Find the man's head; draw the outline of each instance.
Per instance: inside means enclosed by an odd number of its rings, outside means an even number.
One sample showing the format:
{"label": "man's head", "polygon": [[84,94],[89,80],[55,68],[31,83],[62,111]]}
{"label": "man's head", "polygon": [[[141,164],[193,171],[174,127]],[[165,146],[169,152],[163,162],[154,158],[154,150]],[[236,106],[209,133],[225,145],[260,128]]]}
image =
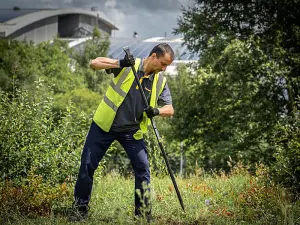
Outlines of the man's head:
{"label": "man's head", "polygon": [[174,58],[174,53],[172,49],[169,45],[165,43],[162,43],[155,46],[150,53],[148,57],[149,59],[149,64],[151,68],[151,71],[155,72],[155,73],[163,71],[165,71],[168,65],[169,65],[173,62]]}

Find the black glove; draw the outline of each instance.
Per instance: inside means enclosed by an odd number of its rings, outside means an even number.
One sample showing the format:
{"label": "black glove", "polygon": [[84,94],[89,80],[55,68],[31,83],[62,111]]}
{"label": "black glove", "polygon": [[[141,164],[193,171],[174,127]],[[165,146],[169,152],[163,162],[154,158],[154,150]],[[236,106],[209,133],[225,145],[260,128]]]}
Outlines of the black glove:
{"label": "black glove", "polygon": [[145,113],[146,112],[148,118],[153,118],[155,116],[159,115],[159,109],[158,108],[154,108],[151,106],[149,106],[149,107],[145,109]]}
{"label": "black glove", "polygon": [[127,53],[124,58],[124,59],[119,60],[120,67],[127,67],[134,66],[135,64],[135,60],[132,54],[130,52],[128,56],[127,57]]}

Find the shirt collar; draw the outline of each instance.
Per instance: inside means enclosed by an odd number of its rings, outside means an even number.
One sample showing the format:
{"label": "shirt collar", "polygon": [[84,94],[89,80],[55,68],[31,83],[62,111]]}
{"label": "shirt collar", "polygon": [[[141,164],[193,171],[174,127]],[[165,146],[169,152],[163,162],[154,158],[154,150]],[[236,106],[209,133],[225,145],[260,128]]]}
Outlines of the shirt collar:
{"label": "shirt collar", "polygon": [[[144,76],[143,62],[145,58],[143,58],[142,57],[141,62],[138,69],[139,72],[143,72],[142,73]],[[149,77],[148,79],[151,81],[153,81],[154,77],[154,73],[152,72]]]}

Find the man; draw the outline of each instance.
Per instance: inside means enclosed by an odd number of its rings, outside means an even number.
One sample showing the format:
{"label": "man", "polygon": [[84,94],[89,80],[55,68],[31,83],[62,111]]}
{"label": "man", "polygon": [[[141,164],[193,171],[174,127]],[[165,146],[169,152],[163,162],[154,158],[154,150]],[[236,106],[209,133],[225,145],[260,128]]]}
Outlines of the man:
{"label": "man", "polygon": [[[131,161],[133,167],[135,178],[135,216],[141,216],[143,202],[148,210],[146,213],[147,219],[151,219],[151,208],[148,200],[145,196],[143,185],[150,185],[150,172],[147,151],[143,138],[143,133],[147,132],[147,128],[152,117],[157,116],[169,117],[173,115],[174,111],[170,92],[165,78],[160,72],[166,70],[167,66],[171,64],[174,58],[174,53],[171,47],[165,43],[161,43],[154,47],[147,58],[134,60],[132,55],[126,56],[120,60],[112,59],[104,57],[99,57],[91,61],[90,67],[94,69],[106,69],[107,74],[113,73],[114,77],[104,97],[94,115],[92,123],[83,149],[78,177],[75,187],[74,197],[73,214],[69,219],[77,221],[87,217],[88,208],[88,204],[90,200],[93,182],[93,175],[100,161],[113,141],[116,140],[122,145]],[[130,65],[134,65],[141,84],[148,101],[149,107],[145,110],[145,104]],[[155,107],[158,104],[160,108]],[[136,193],[140,191],[140,195]]]}

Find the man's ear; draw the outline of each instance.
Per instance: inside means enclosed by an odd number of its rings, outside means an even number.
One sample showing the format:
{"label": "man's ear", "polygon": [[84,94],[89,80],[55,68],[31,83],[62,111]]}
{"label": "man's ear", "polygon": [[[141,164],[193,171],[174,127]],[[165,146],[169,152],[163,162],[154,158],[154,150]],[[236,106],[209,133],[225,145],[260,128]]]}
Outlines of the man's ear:
{"label": "man's ear", "polygon": [[156,53],[152,53],[151,57],[154,58],[156,57]]}

